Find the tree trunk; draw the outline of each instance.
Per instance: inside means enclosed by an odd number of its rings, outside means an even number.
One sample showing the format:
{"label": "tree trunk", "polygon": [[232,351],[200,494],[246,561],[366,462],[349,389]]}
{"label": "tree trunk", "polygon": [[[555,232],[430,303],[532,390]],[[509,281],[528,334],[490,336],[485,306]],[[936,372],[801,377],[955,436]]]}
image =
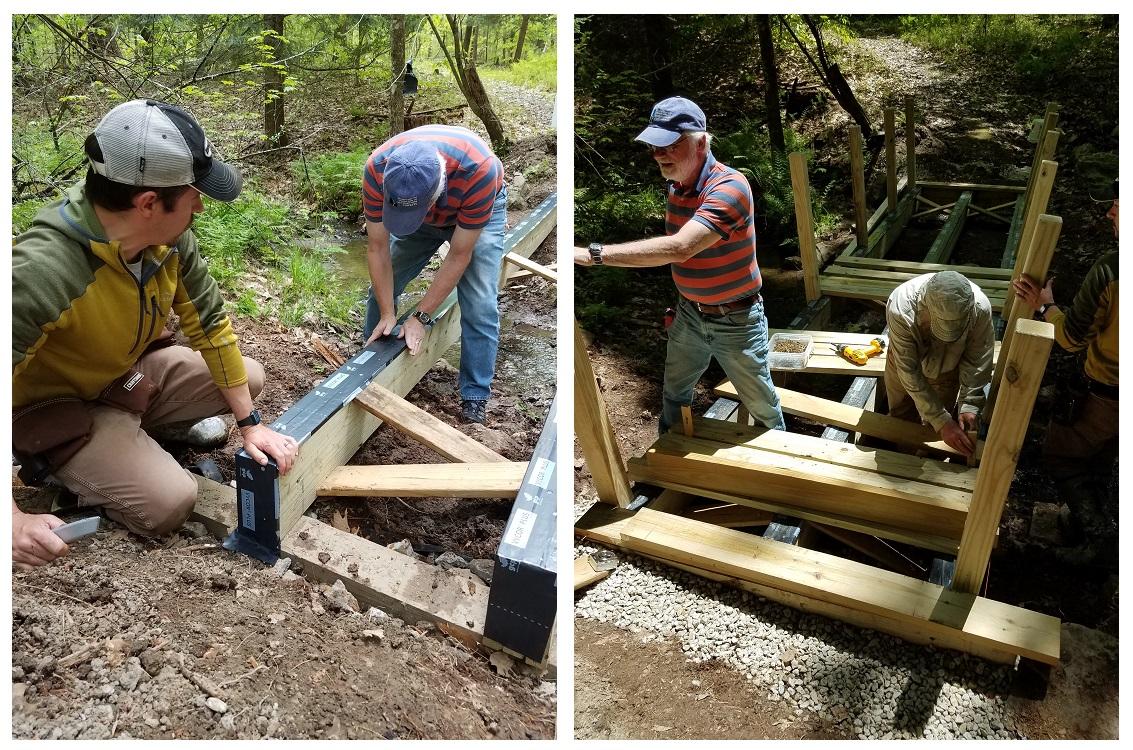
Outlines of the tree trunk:
{"label": "tree trunk", "polygon": [[674,92],[670,48],[670,40],[674,33],[672,17],[667,15],[651,14],[643,17],[645,44],[652,70],[649,74],[653,98],[655,102],[671,96]]}
{"label": "tree trunk", "polygon": [[264,112],[265,134],[268,140],[277,147],[287,145],[288,140],[285,128],[284,105],[284,76],[283,69],[274,63],[283,57],[282,52],[285,14],[265,14],[263,18],[266,31],[275,33],[265,34],[265,43],[270,49],[270,60],[264,67],[264,93],[265,107]]}
{"label": "tree trunk", "polygon": [[786,147],[779,98],[779,79],[769,14],[756,15],[756,19],[765,83],[764,95],[769,137],[772,149],[781,156],[786,153]]}
{"label": "tree trunk", "polygon": [[391,68],[393,82],[390,95],[389,108],[389,137],[395,136],[405,129],[405,118],[403,88],[403,76],[406,60],[405,41],[406,37],[404,16],[397,15],[392,17],[391,36]]}
{"label": "tree trunk", "polygon": [[524,44],[529,22],[529,15],[522,15],[518,35],[518,40],[512,62],[519,62],[522,56]]}
{"label": "tree trunk", "polygon": [[461,45],[461,38],[470,39],[467,28],[462,35],[457,16],[446,13],[446,19],[453,34],[453,49],[451,53],[445,43],[444,39],[430,17],[425,16],[437,40],[460,89],[474,114],[482,121],[487,131],[494,151],[500,155],[506,148],[506,141],[501,123],[492,106],[478,74],[474,60],[466,55],[466,48]]}

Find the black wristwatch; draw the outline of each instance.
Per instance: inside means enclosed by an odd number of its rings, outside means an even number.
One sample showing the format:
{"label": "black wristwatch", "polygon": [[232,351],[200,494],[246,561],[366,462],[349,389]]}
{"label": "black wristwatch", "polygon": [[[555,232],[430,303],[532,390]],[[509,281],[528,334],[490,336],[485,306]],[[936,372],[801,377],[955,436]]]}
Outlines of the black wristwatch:
{"label": "black wristwatch", "polygon": [[420,322],[427,327],[431,327],[435,322],[431,315],[419,309],[412,313],[412,317],[416,318]]}
{"label": "black wristwatch", "polygon": [[1045,313],[1052,307],[1056,305],[1053,301],[1049,303],[1045,303],[1040,306],[1037,311],[1041,319],[1045,319]]}
{"label": "black wristwatch", "polygon": [[263,419],[259,410],[253,409],[247,417],[236,421],[236,425],[241,428],[248,427],[260,424]]}
{"label": "black wristwatch", "polygon": [[594,265],[600,265],[603,263],[602,254],[604,245],[596,242],[590,244],[588,248],[593,266]]}

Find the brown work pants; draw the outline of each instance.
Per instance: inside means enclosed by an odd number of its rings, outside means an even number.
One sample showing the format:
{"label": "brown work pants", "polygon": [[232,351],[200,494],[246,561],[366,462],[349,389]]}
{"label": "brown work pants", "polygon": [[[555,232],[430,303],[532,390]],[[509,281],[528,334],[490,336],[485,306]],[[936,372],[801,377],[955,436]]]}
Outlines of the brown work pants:
{"label": "brown work pants", "polygon": [[[924,422],[912,398],[905,389],[898,374],[887,366],[884,375],[884,397],[888,407],[887,412],[881,402],[882,393],[878,392],[875,404],[877,411],[907,421],[918,423]],[[959,368],[941,374],[936,378],[926,378],[929,385],[941,399],[949,410],[954,413],[959,389]]]}
{"label": "brown work pants", "polygon": [[[181,526],[187,519],[195,503],[198,488],[194,477],[146,433],[146,429],[166,424],[206,418],[227,412],[229,407],[213,380],[201,355],[184,346],[171,346],[147,354],[137,362],[136,368],[154,381],[162,390],[143,414],[135,414],[96,402],[85,403],[93,421],[90,441],[55,473],[56,478],[79,497],[80,505],[100,508],[111,518],[136,533],[151,537],[166,534]],[[261,392],[264,384],[264,370],[258,362],[245,357],[249,388],[253,399]]]}
{"label": "brown work pants", "polygon": [[1073,423],[1068,425],[1051,420],[1043,448],[1043,459],[1045,468],[1054,479],[1059,481],[1084,477],[1100,482],[1109,482],[1117,449],[1118,417],[1119,400],[1104,397],[1091,392],[1086,394],[1085,402]]}

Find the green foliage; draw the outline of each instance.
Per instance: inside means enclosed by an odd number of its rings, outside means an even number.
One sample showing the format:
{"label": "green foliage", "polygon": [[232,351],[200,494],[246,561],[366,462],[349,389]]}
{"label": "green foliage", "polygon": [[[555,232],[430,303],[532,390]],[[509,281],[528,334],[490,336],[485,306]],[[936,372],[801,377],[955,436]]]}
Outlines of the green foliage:
{"label": "green foliage", "polygon": [[60,125],[45,119],[22,123],[13,129],[12,140],[14,197],[40,195],[57,187],[59,181],[66,176],[81,170],[83,166],[82,139],[73,132],[62,130]]}
{"label": "green foliage", "polygon": [[361,183],[364,165],[371,152],[382,141],[378,141],[372,146],[358,146],[353,151],[322,154],[302,160],[291,161],[289,165],[293,175],[300,181],[318,211],[333,211],[344,217],[355,217],[361,213]]}
{"label": "green foliage", "polygon": [[205,211],[195,217],[194,228],[202,253],[208,262],[210,271],[221,287],[232,293],[239,292],[239,277],[248,267],[248,257],[254,257],[262,261],[274,261],[278,256],[278,248],[287,243],[298,231],[303,216],[294,206],[270,199],[246,186],[239,198],[230,204],[208,200]]}
{"label": "green foliage", "polygon": [[501,68],[490,67],[479,70],[481,77],[498,80],[503,80],[518,86],[539,89],[546,91],[555,91],[557,76],[557,55],[555,51],[551,51],[530,57],[526,57],[518,62]]}
{"label": "green foliage", "polygon": [[34,199],[18,202],[13,205],[12,214],[12,229],[13,237],[29,229],[35,216],[43,206],[55,199],[53,198],[47,198],[43,199]]}
{"label": "green foliage", "polygon": [[330,267],[329,256],[344,251],[338,247],[320,246],[313,248],[293,248],[287,258],[283,259],[283,272],[278,315],[283,325],[294,326],[325,319],[345,328],[356,326],[350,313],[362,310],[364,285],[361,281],[345,285]]}
{"label": "green foliage", "polygon": [[615,190],[600,193],[589,189],[575,190],[575,231],[576,243],[588,244],[593,241],[614,242],[640,238],[663,233],[665,200],[660,181],[655,187]]}

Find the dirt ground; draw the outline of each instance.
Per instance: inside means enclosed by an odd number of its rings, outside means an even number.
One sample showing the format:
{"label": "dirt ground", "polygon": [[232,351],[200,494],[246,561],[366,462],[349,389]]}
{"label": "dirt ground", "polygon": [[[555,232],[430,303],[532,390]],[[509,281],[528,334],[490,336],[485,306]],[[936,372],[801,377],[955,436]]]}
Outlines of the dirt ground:
{"label": "dirt ground", "polygon": [[[999,544],[991,559],[989,597],[1063,619],[1063,663],[1051,674],[1045,699],[1017,698],[1011,703],[1021,737],[1116,738],[1118,591],[1116,566],[1072,566],[1058,560],[1059,545],[1030,534],[1036,503],[1058,503],[1054,485],[1041,471],[1039,451],[1052,402],[1054,375],[1061,368],[1077,366],[1073,358],[1055,348],[1000,528]],[[643,636],[576,618],[575,722],[577,738],[785,738],[835,737],[839,728],[816,726],[802,718],[778,714],[781,706],[765,705],[724,665],[709,667],[710,678],[696,676],[703,667],[686,662],[674,641],[641,642]],[[866,40],[863,52],[885,61],[853,86],[864,103],[896,92],[913,94],[927,112],[917,134],[927,153],[917,152],[921,179],[997,182],[1019,181],[1003,171],[1029,162],[1033,147],[1025,139],[1030,117],[1040,116],[1047,100],[1027,98],[980,71],[965,70],[896,40]],[[656,439],[665,346],[662,317],[677,300],[667,268],[632,271],[618,279],[620,298],[611,305],[616,313],[585,332],[590,357],[623,457],[638,456]],[[1080,279],[1098,256],[1116,246],[1110,229],[1098,221],[1102,212],[1084,196],[1089,186],[1060,147],[1061,168],[1051,206],[1065,221],[1052,271],[1063,279]],[[769,326],[786,327],[805,304],[799,261],[761,238],[759,254]],[[848,302],[837,308],[834,328],[879,332],[885,321],[875,308]],[[793,388],[840,400],[849,381],[829,376],[806,376],[790,383]],[[692,409],[701,414],[715,401],[709,390],[725,376],[714,362],[698,385]],[[985,241],[961,242],[956,262],[999,265]],[[594,487],[576,449],[576,515],[594,498]],[[814,163],[844,171],[844,143],[818,145]],[[903,239],[914,245],[935,233],[930,220],[911,224]],[[695,693],[692,678],[712,687],[710,701],[656,699]],[[797,131],[830,132],[829,118],[791,124]],[[847,223],[834,237],[822,238],[821,244],[843,246],[850,236]],[[814,433],[814,425],[787,415],[788,430]],[[884,199],[883,162],[871,198],[871,206]],[[1070,299],[1075,287],[1056,283],[1056,299]],[[587,288],[590,269],[576,269],[576,287]],[[1116,474],[1108,510],[1117,518]],[[990,141],[981,134],[989,122],[999,137]],[[969,222],[977,239],[984,230],[978,220]],[[716,702],[754,708],[738,713]],[[846,185],[844,215],[853,215]],[[678,686],[666,694],[659,685]],[[845,117],[836,110],[825,117]],[[837,186],[828,195],[843,194]]]}
{"label": "dirt ground", "polygon": [[[427,623],[403,623],[375,610],[362,613],[349,595],[222,549],[197,523],[165,540],[148,541],[105,523],[99,534],[76,545],[69,557],[29,573],[13,573],[13,736],[20,738],[256,738],[317,739],[478,738],[545,739],[555,736],[556,684],[536,670],[465,648]],[[461,424],[456,366],[439,361],[409,394],[409,400],[513,461],[529,459],[555,391],[556,290],[552,283],[536,277],[514,282],[501,296],[501,343],[487,426]],[[354,532],[383,544],[406,539],[429,560],[445,550],[473,559],[493,558],[513,503],[507,500],[457,500],[450,498],[356,499],[319,501],[311,510],[324,521],[343,511]],[[358,350],[357,339],[341,337],[333,330],[286,329],[276,321],[233,317],[243,352],[264,364],[268,382],[257,404],[269,423],[334,370],[312,348],[313,335],[346,357]],[[520,139],[504,161],[508,179],[542,160],[553,165],[549,174],[528,182],[524,201],[508,213],[511,226],[555,189],[554,134]],[[445,459],[383,425],[353,459],[354,463],[432,463]],[[175,444],[167,447],[185,465],[211,458],[230,481],[240,434],[233,429],[226,447],[203,454]],[[546,265],[556,259],[554,231],[531,258]],[[549,359],[550,366],[530,367],[532,357]]]}

